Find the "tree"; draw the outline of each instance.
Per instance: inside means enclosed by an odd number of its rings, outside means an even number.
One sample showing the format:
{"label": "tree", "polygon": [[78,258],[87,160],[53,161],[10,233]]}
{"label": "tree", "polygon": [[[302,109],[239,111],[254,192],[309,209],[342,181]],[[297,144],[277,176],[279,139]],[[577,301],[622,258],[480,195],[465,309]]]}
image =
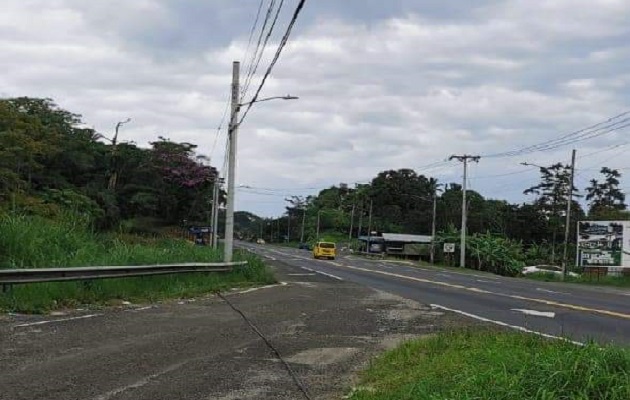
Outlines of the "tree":
{"label": "tree", "polygon": [[[557,163],[549,167],[540,167],[541,181],[538,185],[533,186],[523,192],[527,195],[534,194],[538,196],[534,203],[540,213],[545,216],[551,228],[552,262],[555,262],[556,245],[558,233],[565,224],[565,217],[564,219],[570,194],[573,198],[580,197],[578,190],[575,186],[571,186],[571,166]],[[573,199],[572,206],[574,211],[573,216],[574,220],[583,214],[580,204]]]}
{"label": "tree", "polygon": [[625,195],[619,188],[621,173],[617,170],[603,167],[600,172],[604,177],[603,183],[595,179],[591,180],[591,185],[586,189],[587,193],[586,200],[589,201],[589,217],[594,218],[603,217],[607,219],[619,215],[619,211],[626,210]]}

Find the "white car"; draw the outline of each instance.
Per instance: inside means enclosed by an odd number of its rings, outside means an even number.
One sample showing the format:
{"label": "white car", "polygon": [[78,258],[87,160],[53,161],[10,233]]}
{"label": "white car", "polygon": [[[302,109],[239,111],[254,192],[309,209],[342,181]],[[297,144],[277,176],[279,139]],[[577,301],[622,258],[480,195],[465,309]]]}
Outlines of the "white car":
{"label": "white car", "polygon": [[264,239],[259,239],[261,238],[257,239],[257,244],[265,244],[265,243]]}
{"label": "white car", "polygon": [[[522,274],[525,275],[537,273],[544,274],[552,274],[562,276],[562,268],[558,266],[548,265],[539,265],[537,266],[530,266],[526,267],[522,270]],[[579,277],[580,275],[576,273],[568,271],[566,275],[573,277]]]}

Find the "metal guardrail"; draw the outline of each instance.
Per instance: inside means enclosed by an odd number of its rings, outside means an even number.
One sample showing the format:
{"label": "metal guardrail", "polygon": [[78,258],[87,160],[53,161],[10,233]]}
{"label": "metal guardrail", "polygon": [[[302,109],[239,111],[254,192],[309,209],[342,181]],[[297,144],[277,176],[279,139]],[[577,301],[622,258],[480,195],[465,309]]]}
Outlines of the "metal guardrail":
{"label": "metal guardrail", "polygon": [[5,269],[0,269],[0,285],[8,285],[34,283],[68,281],[77,281],[112,278],[131,277],[200,272],[230,272],[234,267],[247,265],[247,260],[242,262],[220,263],[193,263],[126,266],[106,266],[84,267],[49,268]]}

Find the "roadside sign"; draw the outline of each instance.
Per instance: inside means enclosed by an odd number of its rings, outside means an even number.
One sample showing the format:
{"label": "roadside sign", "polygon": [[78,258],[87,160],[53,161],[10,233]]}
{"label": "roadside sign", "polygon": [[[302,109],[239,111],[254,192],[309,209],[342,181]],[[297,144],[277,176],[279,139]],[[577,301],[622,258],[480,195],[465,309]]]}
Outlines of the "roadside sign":
{"label": "roadside sign", "polygon": [[453,243],[444,243],[443,253],[454,253],[455,251],[455,244]]}

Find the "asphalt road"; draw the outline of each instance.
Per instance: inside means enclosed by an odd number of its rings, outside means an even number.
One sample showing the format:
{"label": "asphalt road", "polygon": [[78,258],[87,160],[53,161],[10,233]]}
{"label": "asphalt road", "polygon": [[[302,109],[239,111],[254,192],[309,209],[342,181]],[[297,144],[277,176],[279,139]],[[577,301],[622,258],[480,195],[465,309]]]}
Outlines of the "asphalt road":
{"label": "asphalt road", "polygon": [[313,260],[310,251],[266,245],[257,245],[249,243],[239,243],[239,245],[271,260],[276,259],[298,268],[325,274],[387,292],[439,308],[450,310],[474,319],[485,320],[500,325],[508,325],[514,329],[527,330],[546,335],[584,342],[591,340],[601,343],[613,343],[630,345],[630,291],[570,284],[540,282],[518,278],[508,278],[479,272],[416,266],[412,263],[391,261],[373,260],[351,255],[339,255],[336,260]]}

